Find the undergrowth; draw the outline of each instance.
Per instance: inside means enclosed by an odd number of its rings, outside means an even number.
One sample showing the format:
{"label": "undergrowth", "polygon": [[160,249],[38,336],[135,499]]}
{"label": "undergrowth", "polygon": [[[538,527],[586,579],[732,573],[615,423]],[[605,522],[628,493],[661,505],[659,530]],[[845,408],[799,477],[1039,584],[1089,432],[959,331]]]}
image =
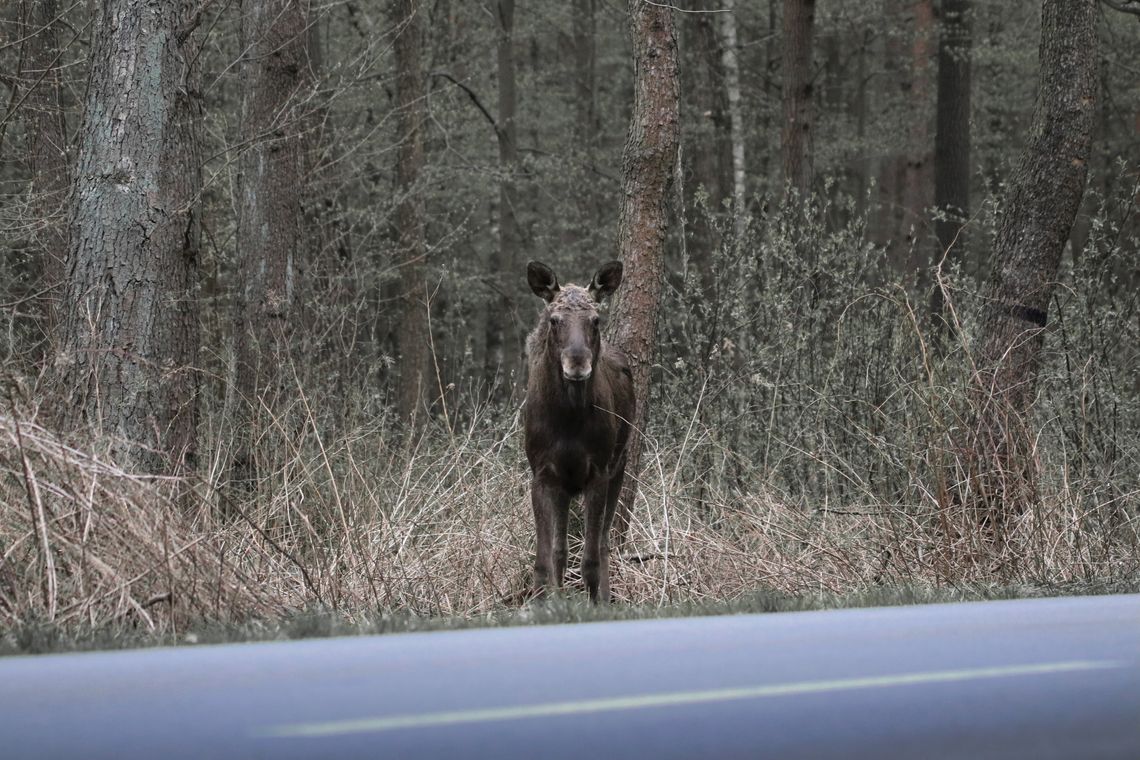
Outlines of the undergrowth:
{"label": "undergrowth", "polygon": [[455,626],[828,606],[1137,588],[1140,566],[1140,323],[1135,292],[1120,282],[1130,272],[1119,214],[1107,203],[1054,303],[1030,452],[1037,475],[1033,503],[1006,515],[999,533],[980,524],[970,505],[973,464],[961,445],[972,407],[970,291],[951,271],[944,277],[955,330],[941,345],[933,340],[922,287],[893,280],[881,250],[865,241],[857,216],[829,206],[777,210],[740,241],[721,228],[715,319],[692,276],[671,283],[631,532],[614,563],[615,607],[594,611],[581,603],[580,581],[572,570],[565,599],[526,603],[534,538],[517,405],[471,402],[415,429],[402,426],[366,396],[337,398],[303,370],[294,374],[296,404],[250,420],[257,458],[253,487],[237,492],[225,483],[232,451],[221,394],[203,398],[199,472],[191,479],[154,478],[123,470],[104,455],[109,445],[61,436],[42,419],[31,373],[13,381],[0,421],[0,639],[9,651],[153,642],[267,638]]}

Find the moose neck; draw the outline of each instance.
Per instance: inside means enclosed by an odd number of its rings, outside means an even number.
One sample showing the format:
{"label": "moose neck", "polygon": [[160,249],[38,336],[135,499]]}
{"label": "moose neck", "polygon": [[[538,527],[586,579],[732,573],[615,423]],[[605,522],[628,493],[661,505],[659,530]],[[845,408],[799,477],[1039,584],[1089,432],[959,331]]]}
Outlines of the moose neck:
{"label": "moose neck", "polygon": [[582,381],[570,381],[563,376],[559,357],[557,353],[547,352],[540,363],[541,369],[532,364],[532,381],[529,394],[562,415],[570,417],[580,417],[592,409],[594,398],[594,376]]}
{"label": "moose neck", "polygon": [[568,381],[560,375],[558,379],[561,383],[564,402],[571,410],[578,414],[583,414],[593,407],[593,377],[580,381]]}

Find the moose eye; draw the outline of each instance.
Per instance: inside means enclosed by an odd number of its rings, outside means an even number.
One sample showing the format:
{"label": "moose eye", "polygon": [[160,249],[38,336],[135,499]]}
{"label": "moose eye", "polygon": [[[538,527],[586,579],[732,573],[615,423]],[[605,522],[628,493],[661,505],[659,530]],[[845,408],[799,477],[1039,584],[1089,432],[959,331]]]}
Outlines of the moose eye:
{"label": "moose eye", "polygon": [[597,327],[599,324],[600,320],[599,316],[595,315],[593,317],[592,315],[590,322],[593,327]]}
{"label": "moose eye", "polygon": [[560,316],[554,315],[549,318],[549,323],[552,328],[556,327],[560,324],[561,320]]}

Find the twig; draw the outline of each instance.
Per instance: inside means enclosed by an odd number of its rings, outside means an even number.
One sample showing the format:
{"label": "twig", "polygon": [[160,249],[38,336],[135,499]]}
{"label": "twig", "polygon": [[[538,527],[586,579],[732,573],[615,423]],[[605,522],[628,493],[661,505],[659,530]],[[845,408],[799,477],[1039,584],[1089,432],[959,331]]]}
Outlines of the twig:
{"label": "twig", "polygon": [[298,569],[306,586],[319,602],[323,603],[323,599],[317,587],[313,582],[305,566],[290,552],[277,542],[249,516],[250,515],[223,491],[220,488],[217,492],[219,498],[223,501],[225,510],[232,510],[237,514],[252,528],[275,550],[295,565]]}
{"label": "twig", "polygon": [[497,134],[501,132],[500,128],[495,119],[483,105],[473,90],[450,74],[442,71],[431,72],[429,76],[433,78],[444,78],[465,92],[469,97],[477,108],[482,112]]}
{"label": "twig", "polygon": [[1137,0],[1100,0],[1106,5],[1119,12],[1140,16],[1140,2]]}
{"label": "twig", "polygon": [[55,619],[57,605],[57,582],[55,565],[48,534],[46,515],[38,485],[31,468],[24,445],[19,422],[14,412],[14,403],[10,398],[13,408],[12,421],[20,455],[25,486],[32,515],[33,524],[36,528],[41,547],[44,564],[44,599],[50,621]]}

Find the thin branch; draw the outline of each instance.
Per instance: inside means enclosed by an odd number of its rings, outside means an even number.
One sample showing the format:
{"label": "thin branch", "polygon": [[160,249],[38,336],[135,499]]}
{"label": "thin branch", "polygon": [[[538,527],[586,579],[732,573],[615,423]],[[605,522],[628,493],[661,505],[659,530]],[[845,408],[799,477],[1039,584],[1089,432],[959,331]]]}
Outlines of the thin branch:
{"label": "thin branch", "polygon": [[316,598],[319,602],[323,603],[323,598],[317,586],[313,581],[305,565],[293,554],[272,538],[268,532],[255,522],[248,512],[239,505],[224,492],[216,489],[215,494],[222,500],[224,509],[232,510],[240,517],[275,550],[291,562],[301,573],[303,583]]}
{"label": "thin branch", "polygon": [[1140,17],[1140,0],[1101,0],[1102,3],[1119,12],[1135,15]]}
{"label": "thin branch", "polygon": [[200,24],[203,15],[208,8],[213,4],[215,0],[201,0],[201,1],[186,22],[180,26],[176,32],[176,40],[179,45],[183,44]]}
{"label": "thin branch", "polygon": [[477,108],[482,112],[497,134],[500,134],[500,129],[495,119],[483,105],[476,94],[466,85],[447,72],[437,71],[428,75],[432,78],[443,78],[449,81],[462,90],[467,94]]}
{"label": "thin branch", "polygon": [[646,4],[662,8],[666,8],[680,13],[699,14],[708,14],[729,13],[733,12],[729,9],[690,9],[680,8],[670,3],[655,2],[652,0],[643,0]]}

